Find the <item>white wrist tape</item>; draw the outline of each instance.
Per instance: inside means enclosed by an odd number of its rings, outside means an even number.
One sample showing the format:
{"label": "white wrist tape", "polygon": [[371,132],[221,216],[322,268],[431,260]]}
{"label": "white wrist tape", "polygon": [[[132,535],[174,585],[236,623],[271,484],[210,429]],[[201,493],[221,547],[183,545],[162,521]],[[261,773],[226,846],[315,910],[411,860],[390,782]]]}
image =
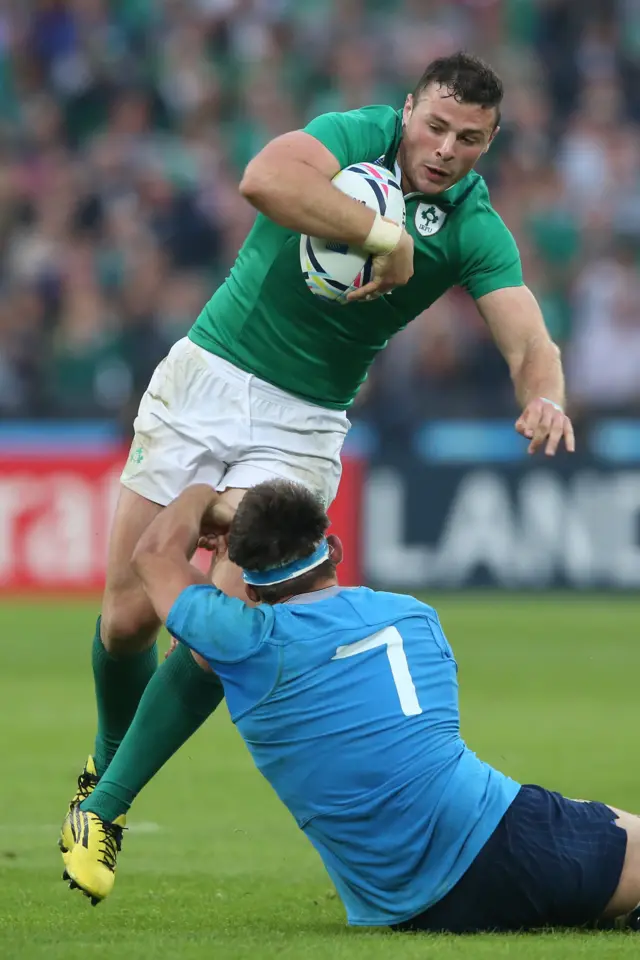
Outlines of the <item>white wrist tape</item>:
{"label": "white wrist tape", "polygon": [[565,413],[564,412],[563,408],[556,402],[544,397],[540,397],[539,399],[546,403],[550,404],[554,409],[561,413]]}
{"label": "white wrist tape", "polygon": [[403,230],[402,226],[398,224],[384,220],[380,214],[376,213],[375,219],[368,235],[362,247],[366,252],[375,256],[382,256],[387,255],[393,251],[399,243]]}

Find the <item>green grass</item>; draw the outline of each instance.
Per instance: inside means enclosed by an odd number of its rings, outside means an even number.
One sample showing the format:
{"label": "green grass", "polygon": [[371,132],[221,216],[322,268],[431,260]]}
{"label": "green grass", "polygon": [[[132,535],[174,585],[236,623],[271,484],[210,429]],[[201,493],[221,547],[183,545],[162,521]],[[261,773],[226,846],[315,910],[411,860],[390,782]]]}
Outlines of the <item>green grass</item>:
{"label": "green grass", "polygon": [[[56,846],[57,828],[79,769],[92,745],[94,715],[89,660],[94,604],[0,603],[2,654],[0,694],[0,957],[63,960],[88,957],[124,960],[167,958],[358,960],[432,958],[582,958],[635,957],[639,944],[634,935],[582,933],[458,938],[391,935],[386,932],[346,929],[342,909],[314,852],[254,769],[223,708],[172,761],[136,802],[113,896],[95,909],[60,881],[61,861]],[[469,744],[484,758],[521,781],[538,782],[573,796],[599,798],[632,810],[640,808],[640,786],[634,757],[637,751],[640,601],[611,598],[490,598],[448,596],[437,605],[460,666],[463,731]]]}

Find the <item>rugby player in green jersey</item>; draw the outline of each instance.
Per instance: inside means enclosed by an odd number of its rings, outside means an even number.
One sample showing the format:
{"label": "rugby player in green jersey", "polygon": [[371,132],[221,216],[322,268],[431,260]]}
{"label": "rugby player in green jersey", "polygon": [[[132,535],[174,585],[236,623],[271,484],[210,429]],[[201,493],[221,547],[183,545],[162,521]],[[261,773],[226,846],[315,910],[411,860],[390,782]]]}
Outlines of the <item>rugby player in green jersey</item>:
{"label": "rugby player in green jersey", "polygon": [[[453,286],[462,285],[472,295],[509,367],[521,413],[515,426],[529,441],[529,450],[554,455],[561,443],[573,451],[573,427],[564,412],[564,382],[559,352],[548,336],[538,304],[523,282],[519,254],[511,234],[491,206],[484,180],[472,170],[498,132],[503,89],[494,71],[473,56],[458,54],[431,63],[401,111],[383,105],[321,116],[305,128],[274,139],[249,164],[239,189],[260,213],[227,280],[214,295],[190,331],[159,365],[141,402],[112,529],[105,592],[93,642],[93,665],[98,712],[96,747],[81,776],[59,839],[69,878],[97,902],[111,891],[125,813],[140,789],[216,708],[223,696],[220,681],[182,645],[157,668],[156,637],[160,623],[130,564],[137,541],[156,515],[191,483],[206,483],[224,493],[221,509],[234,510],[247,488],[273,477],[301,482],[330,504],[340,479],[340,451],[349,426],[346,412],[376,355],[398,331]],[[374,256],[373,280],[342,305],[327,302],[309,293],[302,274],[298,253],[300,233],[359,245]],[[330,181],[345,165],[373,160],[400,171],[407,210],[406,229],[383,219],[335,188]],[[213,582],[225,592],[244,596],[239,570],[221,554],[212,570]],[[86,848],[82,858],[73,856],[77,842]]]}

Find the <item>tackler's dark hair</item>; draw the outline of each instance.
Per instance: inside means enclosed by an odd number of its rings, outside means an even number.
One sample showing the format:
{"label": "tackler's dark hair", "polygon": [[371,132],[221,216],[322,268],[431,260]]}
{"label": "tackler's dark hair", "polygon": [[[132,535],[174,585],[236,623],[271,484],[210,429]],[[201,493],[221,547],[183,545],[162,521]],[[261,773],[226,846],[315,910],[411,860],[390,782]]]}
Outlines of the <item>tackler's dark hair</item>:
{"label": "tackler's dark hair", "polygon": [[[239,505],[231,526],[228,539],[228,554],[231,561],[248,570],[263,572],[310,556],[329,528],[329,521],[323,503],[303,485],[278,479],[263,482],[248,490]],[[277,585],[254,587],[261,601],[273,604],[283,597],[306,592],[318,581],[334,574],[336,565],[328,558],[320,565],[307,573]]]}

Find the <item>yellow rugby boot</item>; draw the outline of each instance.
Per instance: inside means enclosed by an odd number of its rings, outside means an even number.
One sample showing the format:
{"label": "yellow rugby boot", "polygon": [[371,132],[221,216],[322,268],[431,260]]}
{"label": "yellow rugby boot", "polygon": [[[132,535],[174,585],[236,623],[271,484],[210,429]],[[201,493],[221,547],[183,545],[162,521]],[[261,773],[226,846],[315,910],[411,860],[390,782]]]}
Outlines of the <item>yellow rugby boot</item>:
{"label": "yellow rugby boot", "polygon": [[69,849],[63,879],[68,880],[71,889],[78,888],[89,898],[94,906],[110,894],[114,884],[117,856],[120,851],[124,824],[124,816],[119,817],[113,822],[103,820],[96,814],[89,811],[85,812],[77,804],[68,817],[72,838],[72,844]]}
{"label": "yellow rugby boot", "polygon": [[78,779],[76,791],[69,804],[68,812],[62,824],[60,837],[58,843],[65,865],[74,842],[70,821],[70,817],[75,807],[90,795],[96,787],[98,780],[93,757],[89,756],[84,768]]}

